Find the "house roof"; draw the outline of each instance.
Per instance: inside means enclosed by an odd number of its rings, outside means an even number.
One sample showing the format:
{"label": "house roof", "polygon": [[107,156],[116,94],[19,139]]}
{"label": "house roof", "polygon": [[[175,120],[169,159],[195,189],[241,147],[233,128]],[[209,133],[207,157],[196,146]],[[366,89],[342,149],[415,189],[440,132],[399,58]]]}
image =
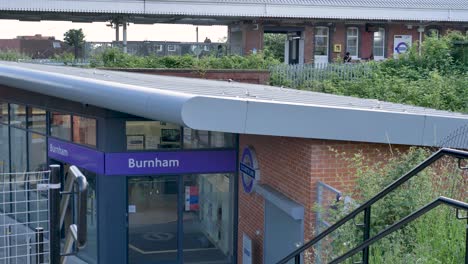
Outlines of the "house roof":
{"label": "house roof", "polygon": [[[147,118],[175,123],[195,129],[237,133],[369,142],[414,145],[433,146],[459,128],[468,125],[468,115],[400,104],[320,93],[260,85],[153,75],[102,70],[1,62],[0,67],[0,84],[83,103]],[[468,147],[456,145],[451,147]]]}
{"label": "house roof", "polygon": [[154,23],[158,22],[224,24],[230,21],[243,18],[297,18],[330,19],[388,20],[421,21],[460,21],[468,22],[468,6],[465,0],[309,0],[175,0],[171,1],[165,0],[60,0],[0,0],[0,11],[15,11],[14,13],[6,12],[2,14],[5,18],[28,19],[38,19],[88,21],[105,21],[112,18],[105,14],[115,14],[130,15],[130,21],[141,23]]}

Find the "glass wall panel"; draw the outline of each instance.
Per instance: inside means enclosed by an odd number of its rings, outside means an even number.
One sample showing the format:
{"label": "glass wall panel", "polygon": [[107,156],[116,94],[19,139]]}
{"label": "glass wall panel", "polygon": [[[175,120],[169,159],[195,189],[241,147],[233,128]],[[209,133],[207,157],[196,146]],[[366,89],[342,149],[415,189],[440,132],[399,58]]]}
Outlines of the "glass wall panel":
{"label": "glass wall panel", "polygon": [[154,121],[126,121],[127,150],[140,150],[163,149],[179,149],[181,146],[181,127],[177,125],[164,122]]}
{"label": "glass wall panel", "polygon": [[78,256],[89,264],[93,264],[97,263],[97,215],[96,192],[96,174],[82,169],[80,169],[85,176],[88,182],[87,215],[87,246],[79,251]]}
{"label": "glass wall panel", "polygon": [[27,113],[28,111],[28,128],[31,130],[44,134],[46,133],[46,112],[44,109],[29,107]]}
{"label": "glass wall panel", "polygon": [[50,120],[51,124],[51,135],[55,137],[63,139],[69,141],[71,140],[71,117],[69,114],[65,114],[56,112],[52,112]]}
{"label": "glass wall panel", "polygon": [[34,133],[29,133],[28,139],[29,149],[29,171],[42,171],[47,170],[47,165],[46,154],[47,150],[46,145],[46,137],[40,134]]}
{"label": "glass wall panel", "polygon": [[231,178],[229,174],[208,174],[204,175],[190,175],[184,177],[185,199],[183,223],[184,239],[184,263],[222,263],[230,261],[233,253],[233,223],[232,214],[233,210],[232,203]]}
{"label": "glass wall panel", "polygon": [[219,132],[209,131],[194,130],[189,128],[184,128],[184,148],[189,149],[212,148],[231,148],[235,147],[236,143],[236,139],[235,134]]}
{"label": "glass wall panel", "polygon": [[18,127],[25,128],[26,128],[26,107],[22,105],[12,104],[10,104],[10,124]]}
{"label": "glass wall panel", "polygon": [[15,202],[14,206],[9,208],[13,214],[12,216],[18,221],[23,222],[23,223],[27,222],[27,183],[28,178],[27,174],[22,174],[27,171],[27,150],[26,146],[27,142],[27,135],[26,131],[17,128],[11,127],[10,132],[11,147],[12,145],[11,152],[11,172],[15,172],[16,174],[11,176],[10,182],[11,180],[10,188],[12,196],[14,196],[9,198]]}
{"label": "glass wall panel", "polygon": [[8,103],[2,102],[0,102],[0,123],[3,123],[8,124],[9,117],[8,114]]}
{"label": "glass wall panel", "polygon": [[87,118],[79,116],[73,116],[73,142],[96,147],[96,145],[97,129],[96,131],[97,122],[95,119]]}
{"label": "glass wall panel", "polygon": [[128,183],[128,221],[129,263],[150,263],[157,264],[176,263],[177,259],[178,241],[178,180],[178,176],[160,176],[158,177],[141,177],[129,178]]}
{"label": "glass wall panel", "polygon": [[8,173],[9,171],[9,140],[8,127],[9,126],[0,124],[0,173]]}

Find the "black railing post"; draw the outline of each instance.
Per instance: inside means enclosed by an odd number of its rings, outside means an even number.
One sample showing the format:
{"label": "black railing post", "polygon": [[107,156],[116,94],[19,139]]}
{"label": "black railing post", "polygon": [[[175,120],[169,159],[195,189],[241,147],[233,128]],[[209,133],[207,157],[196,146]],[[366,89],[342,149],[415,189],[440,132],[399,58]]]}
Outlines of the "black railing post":
{"label": "black railing post", "polygon": [[36,260],[36,264],[40,264],[44,263],[44,230],[42,227],[38,227],[36,228],[35,229],[35,238]]}
{"label": "black railing post", "polygon": [[[370,237],[371,219],[371,206],[368,206],[364,211],[364,224],[363,241],[367,241]],[[368,264],[369,262],[369,247],[365,247],[362,252],[362,263],[364,264]]]}
{"label": "black railing post", "polygon": [[49,182],[49,219],[50,223],[49,229],[50,239],[49,237],[50,245],[50,263],[55,264],[60,263],[60,234],[61,230],[60,223],[60,190],[61,186],[60,181],[60,165],[50,165],[51,172]]}
{"label": "black railing post", "polygon": [[301,262],[301,254],[300,253],[296,255],[295,258],[295,264],[300,264]]}

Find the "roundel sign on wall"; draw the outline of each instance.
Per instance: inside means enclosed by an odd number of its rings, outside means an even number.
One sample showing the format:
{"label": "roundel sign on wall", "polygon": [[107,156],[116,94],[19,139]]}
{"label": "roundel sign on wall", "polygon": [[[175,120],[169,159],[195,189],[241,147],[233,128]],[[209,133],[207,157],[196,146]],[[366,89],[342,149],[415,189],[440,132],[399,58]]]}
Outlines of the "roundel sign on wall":
{"label": "roundel sign on wall", "polygon": [[251,193],[255,187],[256,183],[260,178],[260,172],[256,155],[255,150],[249,146],[244,148],[239,166],[244,191],[247,193]]}

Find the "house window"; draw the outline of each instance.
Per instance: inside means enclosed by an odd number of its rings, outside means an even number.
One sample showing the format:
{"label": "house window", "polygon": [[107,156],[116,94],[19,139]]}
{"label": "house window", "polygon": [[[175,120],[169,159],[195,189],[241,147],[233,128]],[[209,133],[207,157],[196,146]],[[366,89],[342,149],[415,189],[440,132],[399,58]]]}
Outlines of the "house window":
{"label": "house window", "polygon": [[379,30],[375,32],[374,31],[373,46],[373,53],[375,60],[379,60],[384,59],[385,51],[385,29],[383,28],[379,28]]}
{"label": "house window", "polygon": [[209,51],[210,49],[211,48],[207,45],[204,46],[204,51]]}
{"label": "house window", "polygon": [[329,46],[329,29],[326,27],[316,27],[315,30],[315,47],[314,52],[315,56],[328,56]]}
{"label": "house window", "polygon": [[163,50],[163,46],[161,45],[156,45],[156,49],[159,53],[160,52]]}
{"label": "house window", "polygon": [[172,52],[176,51],[176,46],[174,45],[168,45],[168,51]]}
{"label": "house window", "polygon": [[347,44],[346,48],[347,48],[346,52],[349,52],[351,57],[354,59],[357,59],[358,57],[359,36],[359,31],[357,27],[351,27],[347,28]]}

